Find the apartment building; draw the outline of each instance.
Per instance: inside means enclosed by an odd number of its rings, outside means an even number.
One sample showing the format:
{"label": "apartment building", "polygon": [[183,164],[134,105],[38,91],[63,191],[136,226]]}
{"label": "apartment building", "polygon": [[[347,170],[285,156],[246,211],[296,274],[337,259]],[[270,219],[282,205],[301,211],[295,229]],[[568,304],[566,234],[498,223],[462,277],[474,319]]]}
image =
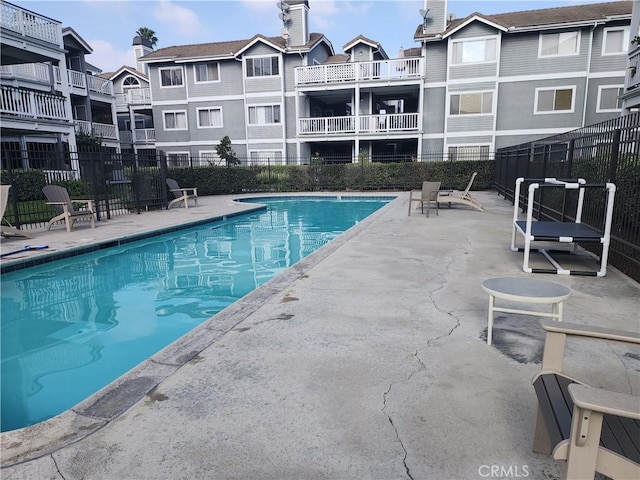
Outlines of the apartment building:
{"label": "apartment building", "polygon": [[631,39],[629,43],[628,58],[624,93],[621,97],[622,101],[623,115],[632,111],[638,111],[640,108],[640,1],[633,1],[634,5],[630,27],[630,35]]}
{"label": "apartment building", "polygon": [[146,155],[151,157],[155,156],[155,132],[153,118],[150,86],[145,64],[141,63],[139,58],[154,51],[149,40],[136,36],[133,40],[133,47],[135,59],[135,67],[124,65],[114,72],[103,73],[99,76],[112,82],[115,96],[115,102],[121,150],[125,154],[134,154],[139,157]]}
{"label": "apartment building", "polygon": [[345,161],[399,159],[433,159],[432,152],[445,152],[444,158],[487,158],[496,148],[529,141],[606,120],[621,115],[628,56],[633,1],[624,1],[488,15],[477,13],[458,19],[450,14],[447,0],[426,0],[422,20],[411,37],[419,46],[402,51],[392,59],[378,42],[360,35],[344,45],[340,55],[322,33],[309,33],[308,22],[312,0],[281,2],[282,37],[255,36],[246,40],[168,47],[148,54],[140,60],[148,65],[157,147],[171,158],[189,156],[216,163],[215,147],[223,136],[229,136],[238,155],[250,162],[301,163],[317,156]]}
{"label": "apartment building", "polygon": [[0,3],[1,11],[1,22],[0,113],[0,127],[3,161],[11,161],[14,167],[38,167],[38,158],[43,158],[53,152],[76,151],[76,136],[80,132],[102,138],[102,145],[115,151],[119,149],[118,132],[116,126],[115,99],[111,82],[97,76],[99,69],[87,63],[84,57],[92,52],[91,47],[71,28],[63,28],[60,22],[4,1]]}

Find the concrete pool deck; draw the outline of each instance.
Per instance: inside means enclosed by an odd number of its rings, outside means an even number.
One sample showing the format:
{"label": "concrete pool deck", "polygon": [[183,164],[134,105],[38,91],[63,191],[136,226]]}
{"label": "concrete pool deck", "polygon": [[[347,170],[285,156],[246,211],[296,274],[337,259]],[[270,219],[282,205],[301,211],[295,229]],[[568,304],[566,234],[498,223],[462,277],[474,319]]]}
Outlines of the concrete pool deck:
{"label": "concrete pool deck", "polygon": [[[536,401],[531,379],[538,370],[544,335],[535,317],[501,314],[496,317],[492,346],[486,344],[488,297],[480,287],[483,279],[500,276],[531,277],[556,282],[571,288],[573,294],[564,304],[564,321],[639,331],[640,327],[640,285],[610,267],[603,278],[522,273],[522,253],[510,251],[512,204],[493,192],[474,193],[487,209],[482,213],[463,207],[441,208],[438,215],[407,214],[409,193],[400,191],[398,198],[325,246],[197,328],[74,409],[39,425],[1,435],[2,479],[372,479],[564,478],[564,464],[531,451]],[[197,208],[128,215],[97,223],[95,231],[82,224],[69,234],[63,228],[34,232],[34,238],[2,240],[2,253],[29,245],[49,245],[49,250],[28,252],[1,260],[3,265],[26,258],[240,211],[251,206],[232,202],[237,196],[202,197]],[[566,365],[570,374],[598,386],[640,395],[640,357],[637,350],[579,341],[569,343]],[[597,265],[592,257],[581,252],[576,261]]]}

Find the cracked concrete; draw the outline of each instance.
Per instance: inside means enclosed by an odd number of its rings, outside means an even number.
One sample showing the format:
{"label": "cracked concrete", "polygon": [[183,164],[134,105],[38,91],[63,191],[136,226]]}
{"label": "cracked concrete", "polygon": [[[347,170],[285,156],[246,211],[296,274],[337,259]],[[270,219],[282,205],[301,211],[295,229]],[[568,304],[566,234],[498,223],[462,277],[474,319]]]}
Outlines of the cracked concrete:
{"label": "cracked concrete", "polygon": [[[535,317],[500,314],[495,321],[493,346],[486,346],[487,296],[480,287],[481,280],[496,276],[530,276],[521,272],[522,254],[509,251],[511,204],[490,191],[476,194],[486,207],[486,212],[444,207],[437,215],[406,215],[408,193],[402,192],[398,199],[309,257],[211,319],[70,412],[40,425],[2,434],[2,479],[143,479],[176,478],[201,479],[481,479],[481,466],[526,467],[530,478],[563,479],[563,464],[530,451],[536,402],[530,378],[538,371],[543,335]],[[565,320],[631,330],[640,328],[640,286],[611,268],[605,278],[537,275],[572,288],[573,296],[565,303]],[[621,346],[569,344],[566,363],[569,373],[598,386],[638,394],[640,390],[640,352]],[[35,240],[57,250],[85,244],[89,235],[96,241],[117,234],[127,234],[246,208],[232,203],[230,197],[203,197],[199,208],[153,213],[98,224],[97,230],[39,233]],[[588,254],[582,254],[579,260],[596,264]]]}

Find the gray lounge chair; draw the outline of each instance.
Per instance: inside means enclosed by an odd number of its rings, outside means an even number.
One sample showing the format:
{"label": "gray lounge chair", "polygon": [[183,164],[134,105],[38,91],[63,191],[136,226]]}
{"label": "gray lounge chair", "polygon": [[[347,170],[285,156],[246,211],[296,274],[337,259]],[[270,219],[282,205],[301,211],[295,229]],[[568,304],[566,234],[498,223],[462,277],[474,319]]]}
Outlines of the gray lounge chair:
{"label": "gray lounge chair", "polygon": [[12,226],[8,221],[4,219],[4,215],[8,202],[9,188],[10,190],[11,185],[2,185],[0,188],[0,223],[6,221],[7,225],[0,224],[0,232],[1,236],[6,237],[16,237],[33,238],[26,234],[17,228]]}
{"label": "gray lounge chair", "polygon": [[[59,221],[65,221],[66,229],[70,233],[76,221],[80,219],[90,219],[91,223],[91,228],[95,228],[94,209],[92,200],[71,200],[67,191],[64,187],[56,185],[47,185],[42,189],[44,194],[48,201],[46,203],[54,208],[58,214],[48,222],[48,230],[50,230],[52,225]],[[84,204],[87,206],[80,210],[75,210],[74,203]]]}
{"label": "gray lounge chair", "polygon": [[166,182],[171,194],[172,192],[175,198],[169,202],[167,206],[167,210],[171,208],[172,205],[177,203],[184,202],[184,207],[188,209],[188,201],[193,198],[196,207],[197,205],[197,188],[190,187],[186,188],[181,188],[177,182],[177,181],[171,178],[167,178]]}

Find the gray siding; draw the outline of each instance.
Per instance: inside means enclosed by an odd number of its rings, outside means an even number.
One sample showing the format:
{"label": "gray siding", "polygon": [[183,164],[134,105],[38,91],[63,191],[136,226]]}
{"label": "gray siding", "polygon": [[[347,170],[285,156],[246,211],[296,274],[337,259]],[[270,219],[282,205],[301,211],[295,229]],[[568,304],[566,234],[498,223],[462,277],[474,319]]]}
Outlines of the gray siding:
{"label": "gray siding", "polygon": [[196,83],[194,71],[196,64],[186,64],[189,98],[205,96],[209,97],[214,96],[239,95],[243,93],[242,82],[243,75],[242,66],[238,61],[228,62],[220,62],[219,67],[219,81],[208,83]]}
{"label": "gray siding", "polygon": [[481,131],[488,131],[493,130],[494,115],[457,115],[448,117],[447,128],[448,132],[458,132]]}
{"label": "gray siding", "polygon": [[471,83],[449,85],[449,93],[452,93],[468,91],[492,91],[496,89],[496,82],[469,82]]}
{"label": "gray siding", "polygon": [[[624,26],[624,22],[623,24],[607,24],[606,26],[597,28],[594,33],[594,38],[591,63],[591,72],[600,72],[613,71],[617,70],[622,71],[626,69],[627,59],[626,53],[618,55],[602,55],[602,50],[604,39],[605,28],[609,28],[617,26]],[[629,38],[633,38],[632,34]]]}
{"label": "gray siding", "polygon": [[617,117],[621,115],[621,110],[616,112],[597,112],[598,104],[598,92],[600,86],[606,87],[608,86],[612,87],[616,86],[619,87],[624,86],[624,77],[611,77],[605,78],[590,79],[588,85],[588,90],[586,110],[585,123],[586,125],[602,122]]}
{"label": "gray siding", "polygon": [[427,44],[426,51],[426,82],[442,82],[446,80],[447,72],[447,42],[443,42],[431,43]]}
{"label": "gray siding", "polygon": [[285,55],[283,59],[284,65],[282,72],[284,76],[284,84],[285,92],[293,92],[295,89],[295,73],[294,75],[295,68],[302,65],[302,60],[298,54],[293,55]]}
{"label": "gray siding", "polygon": [[442,152],[444,147],[444,139],[440,138],[434,139],[435,138],[423,139],[423,143],[422,154],[426,154],[430,152]]}
{"label": "gray siding", "polygon": [[471,145],[485,145],[493,143],[493,138],[494,137],[490,136],[456,137],[451,136],[447,138],[447,145],[458,145],[462,144]]}
{"label": "gray siding", "polygon": [[581,29],[580,46],[580,55],[538,58],[539,40],[539,33],[511,34],[504,33],[502,37],[500,72],[500,76],[551,74],[580,71],[585,71],[587,67],[587,60],[589,48],[589,29]]}
{"label": "gray siding", "polygon": [[424,105],[422,106],[423,118],[423,130],[425,134],[444,133],[445,99],[446,92],[444,87],[439,88],[434,88],[426,89],[424,93]]}
{"label": "gray siding", "polygon": [[[187,108],[186,104],[175,104],[177,105],[165,106],[153,106],[154,127],[156,132],[156,140],[162,142],[189,142],[190,134],[189,130],[194,127]],[[187,130],[164,130],[164,112],[171,111],[184,111],[187,110]]]}
{"label": "gray siding", "polygon": [[272,76],[250,77],[245,79],[245,89],[246,93],[269,92],[281,92],[282,79],[280,75],[276,76]]}
{"label": "gray siding", "polygon": [[447,10],[447,1],[443,0],[428,0],[426,5],[429,9],[426,24],[425,33],[432,34],[443,32],[445,28],[448,13]]}
{"label": "gray siding", "polygon": [[488,63],[482,63],[466,65],[452,65],[449,69],[449,79],[463,79],[467,78],[472,79],[478,77],[490,77],[497,76],[497,62],[492,62]]}
{"label": "gray siding", "polygon": [[253,139],[268,139],[279,138],[283,137],[283,129],[282,124],[277,124],[273,125],[247,125],[248,138]]}
{"label": "gray siding", "polygon": [[[543,128],[561,128],[574,129],[582,123],[582,107],[584,100],[584,79],[579,78],[565,79],[538,81],[501,83],[498,90],[498,113],[497,130]],[[574,113],[554,113],[534,115],[535,89],[539,88],[563,86],[571,86],[576,85],[575,97],[575,108]]]}
{"label": "gray siding", "polygon": [[457,40],[476,37],[496,36],[496,29],[482,22],[475,21],[457,32],[451,37],[453,40]]}
{"label": "gray siding", "polygon": [[372,57],[371,51],[371,47],[367,45],[360,43],[355,46],[351,51],[353,61],[357,62],[364,61],[370,61]]}
{"label": "gray siding", "polygon": [[175,64],[165,64],[160,66],[152,66],[150,69],[150,82],[153,93],[153,102],[181,100],[186,100],[187,96],[186,79],[185,67],[182,67],[183,73],[183,87],[160,87],[160,69],[167,67],[175,67]]}
{"label": "gray siding", "polygon": [[286,138],[295,138],[297,133],[296,117],[296,113],[295,108],[296,99],[292,97],[286,97],[285,100],[285,104],[282,110],[285,116],[286,120],[286,133],[285,131]]}

